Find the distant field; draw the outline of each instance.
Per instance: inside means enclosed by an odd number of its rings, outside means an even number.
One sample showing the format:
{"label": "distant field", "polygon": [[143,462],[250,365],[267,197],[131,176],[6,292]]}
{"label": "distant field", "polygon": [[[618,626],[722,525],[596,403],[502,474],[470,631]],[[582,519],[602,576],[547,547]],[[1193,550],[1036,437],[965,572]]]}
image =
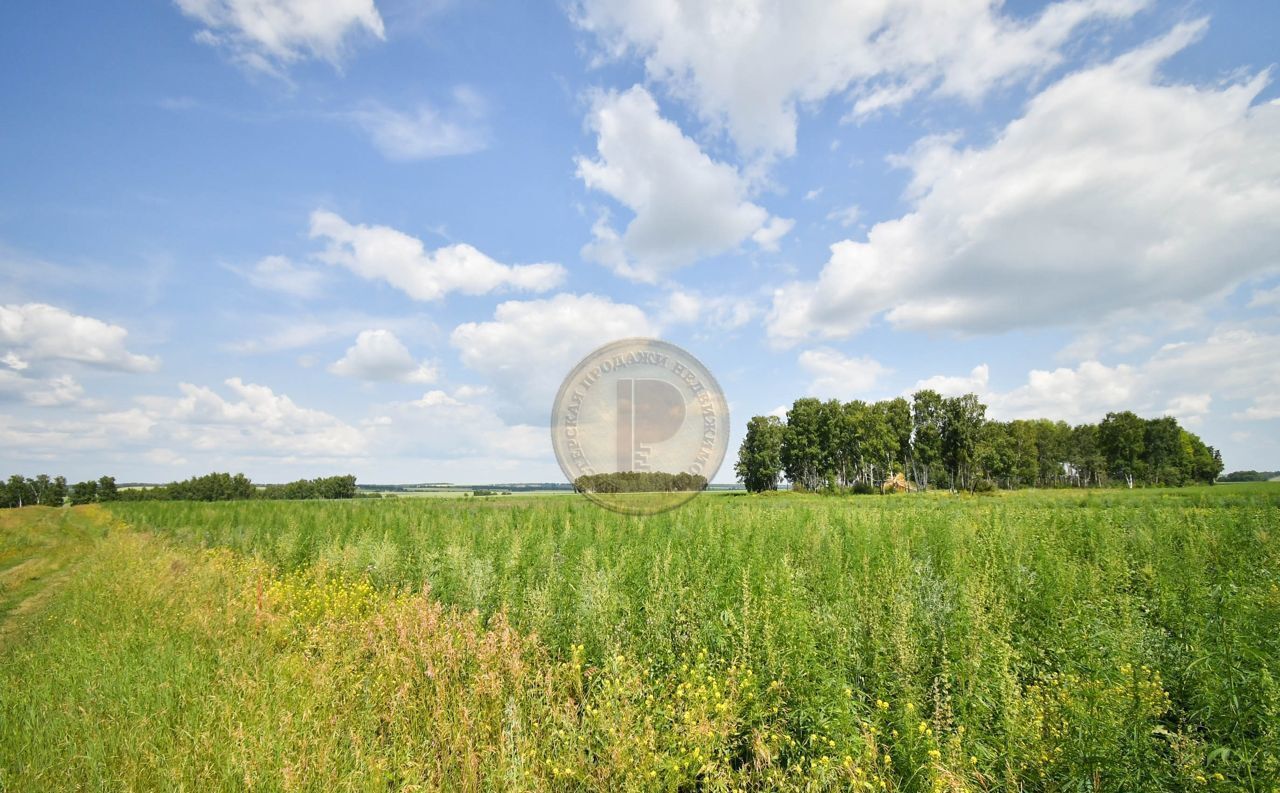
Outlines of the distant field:
{"label": "distant field", "polygon": [[1250,484],[1173,490],[1023,492],[976,497],[939,494],[853,497],[723,493],[661,515],[638,519],[606,512],[578,497],[406,498],[338,502],[122,503],[100,508],[0,510],[0,790],[175,789],[1112,791],[1278,790],[1280,773],[1280,485]]}

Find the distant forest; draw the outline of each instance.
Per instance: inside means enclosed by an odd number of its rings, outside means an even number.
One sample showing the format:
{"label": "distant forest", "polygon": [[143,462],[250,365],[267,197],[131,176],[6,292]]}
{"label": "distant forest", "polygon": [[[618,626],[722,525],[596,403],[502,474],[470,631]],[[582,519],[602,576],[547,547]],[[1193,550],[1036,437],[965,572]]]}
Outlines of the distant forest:
{"label": "distant forest", "polygon": [[581,493],[626,493],[649,492],[676,492],[699,491],[706,489],[708,482],[705,477],[682,472],[674,474],[663,472],[618,472],[578,476],[574,481],[574,489]]}
{"label": "distant forest", "polygon": [[259,499],[276,500],[347,499],[357,497],[356,478],[350,475],[298,480],[284,484],[254,485],[244,474],[212,473],[159,486],[119,488],[114,477],[108,476],[68,485],[64,477],[51,477],[43,474],[33,478],[16,475],[10,477],[0,488],[0,507],[19,507],[27,505],[45,505],[60,506],[66,503],[74,505],[119,501],[165,500],[219,501]]}
{"label": "distant forest", "polygon": [[749,491],[775,490],[784,477],[795,489],[868,492],[882,491],[891,478],[901,487],[922,490],[939,487],[971,491],[1028,487],[1177,486],[1195,482],[1213,483],[1223,469],[1220,453],[1168,416],[1145,419],[1130,411],[1108,413],[1100,423],[1075,425],[1047,419],[1000,421],[986,419],[987,406],[974,394],[948,398],[928,389],[912,395],[873,403],[805,398],[796,400],[784,418],[758,415],[750,420],[734,471]]}
{"label": "distant forest", "polygon": [[346,499],[357,497],[356,476],[349,475],[297,480],[284,484],[254,485],[244,474],[213,473],[155,487],[129,489],[120,491],[121,500],[133,501],[152,500],[224,501],[257,499],[274,500]]}
{"label": "distant forest", "polygon": [[1220,477],[1219,481],[1232,483],[1253,482],[1262,482],[1280,479],[1280,471],[1265,471],[1243,470],[1232,472]]}

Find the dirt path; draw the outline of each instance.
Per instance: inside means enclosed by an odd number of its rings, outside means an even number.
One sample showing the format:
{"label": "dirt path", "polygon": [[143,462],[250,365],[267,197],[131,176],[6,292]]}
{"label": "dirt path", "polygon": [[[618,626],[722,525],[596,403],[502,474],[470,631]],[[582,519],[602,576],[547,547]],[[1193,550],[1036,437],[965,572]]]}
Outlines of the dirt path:
{"label": "dirt path", "polygon": [[30,507],[0,510],[0,650],[4,650],[20,634],[29,616],[39,611],[71,575],[95,540],[104,536],[111,523],[111,516],[99,506],[72,508]]}

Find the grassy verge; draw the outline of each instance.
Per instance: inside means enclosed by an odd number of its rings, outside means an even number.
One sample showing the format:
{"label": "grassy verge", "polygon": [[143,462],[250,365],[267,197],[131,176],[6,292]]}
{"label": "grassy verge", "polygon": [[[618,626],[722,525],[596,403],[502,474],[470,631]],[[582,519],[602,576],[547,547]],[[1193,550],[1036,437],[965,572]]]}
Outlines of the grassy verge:
{"label": "grassy verge", "polygon": [[0,779],[9,790],[128,789],[903,790],[1276,790],[1280,739],[1280,551],[1275,534],[1280,489],[1214,489],[1147,493],[1033,493],[985,498],[719,497],[646,520],[605,513],[577,499],[425,500],[360,503],[130,504],[112,510],[30,511],[5,527],[4,545],[67,555],[72,573],[24,618],[22,639],[0,652]]}

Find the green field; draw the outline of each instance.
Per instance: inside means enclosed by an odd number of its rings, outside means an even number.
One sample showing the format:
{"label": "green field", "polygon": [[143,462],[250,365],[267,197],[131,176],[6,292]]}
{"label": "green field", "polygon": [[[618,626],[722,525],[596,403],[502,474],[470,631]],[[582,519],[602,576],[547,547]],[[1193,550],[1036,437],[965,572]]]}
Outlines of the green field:
{"label": "green field", "polygon": [[28,508],[0,513],[0,790],[84,789],[501,790],[1277,791],[1280,778],[1280,485],[1261,484],[1164,490],[1042,491],[971,497],[940,494],[845,498],[778,494],[706,496],[677,511],[640,519],[606,512],[580,498],[398,499],[337,502],[129,503],[68,509]]}

